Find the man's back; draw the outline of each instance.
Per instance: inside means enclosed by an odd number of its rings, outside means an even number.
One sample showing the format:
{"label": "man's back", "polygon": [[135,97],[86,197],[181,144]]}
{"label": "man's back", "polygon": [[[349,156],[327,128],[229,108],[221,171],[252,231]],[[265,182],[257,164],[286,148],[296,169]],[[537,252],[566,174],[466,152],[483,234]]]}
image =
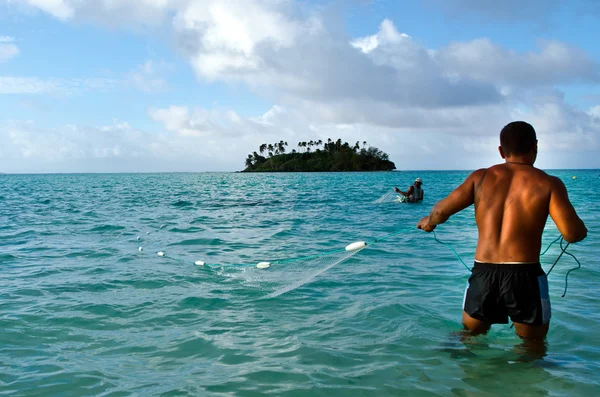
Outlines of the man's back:
{"label": "man's back", "polygon": [[531,165],[510,162],[494,166],[486,170],[478,170],[469,177],[473,184],[472,191],[479,234],[478,243],[475,255],[476,260],[490,263],[517,262],[538,263],[542,235],[548,216],[551,215],[557,227],[567,242],[576,242],[586,237],[587,230],[578,216],[569,200],[565,186],[560,179],[549,175]]}
{"label": "man's back", "polygon": [[476,184],[474,190],[475,215],[479,233],[478,243],[475,255],[476,260],[490,263],[519,262],[536,263],[539,259],[542,233],[548,217],[553,181],[554,177],[549,176],[544,172],[532,166],[523,164],[502,164],[476,172],[482,175],[479,180],[475,175]]}

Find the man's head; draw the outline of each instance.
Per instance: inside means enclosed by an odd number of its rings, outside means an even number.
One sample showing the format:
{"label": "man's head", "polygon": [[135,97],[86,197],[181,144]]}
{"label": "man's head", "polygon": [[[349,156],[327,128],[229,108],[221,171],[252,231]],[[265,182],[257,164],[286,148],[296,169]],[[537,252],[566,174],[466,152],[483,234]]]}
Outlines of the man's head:
{"label": "man's head", "polygon": [[414,184],[419,187],[422,185],[422,180],[419,176],[417,179],[416,177]]}
{"label": "man's head", "polygon": [[522,121],[516,121],[510,123],[503,128],[500,134],[500,153],[503,158],[518,156],[534,155],[533,159],[534,161],[537,154],[537,139],[535,129],[529,124]]}

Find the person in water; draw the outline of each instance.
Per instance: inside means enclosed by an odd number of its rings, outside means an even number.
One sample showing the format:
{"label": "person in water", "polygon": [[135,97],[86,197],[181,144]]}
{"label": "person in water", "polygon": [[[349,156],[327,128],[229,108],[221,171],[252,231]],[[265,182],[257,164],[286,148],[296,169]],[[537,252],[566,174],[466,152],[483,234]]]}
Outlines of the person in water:
{"label": "person in water", "polygon": [[422,201],[424,197],[424,193],[422,187],[422,182],[421,178],[416,178],[414,184],[410,186],[406,192],[404,192],[395,187],[395,191],[405,197],[407,202],[414,203]]}
{"label": "person in water", "polygon": [[576,243],[587,237],[587,229],[570,202],[565,185],[561,180],[534,167],[538,151],[536,132],[530,124],[518,120],[505,126],[501,131],[499,153],[505,162],[486,169],[480,169],[470,174],[463,183],[442,200],[435,204],[429,215],[419,221],[416,227],[430,233],[436,226],[447,221],[450,216],[474,204],[478,235],[474,266],[465,292],[462,317],[463,326],[474,335],[486,333],[494,323],[508,324],[508,316],[514,324],[517,335],[526,340],[543,341],[547,335],[551,314],[547,279],[539,261],[543,231],[549,214],[567,243]]}

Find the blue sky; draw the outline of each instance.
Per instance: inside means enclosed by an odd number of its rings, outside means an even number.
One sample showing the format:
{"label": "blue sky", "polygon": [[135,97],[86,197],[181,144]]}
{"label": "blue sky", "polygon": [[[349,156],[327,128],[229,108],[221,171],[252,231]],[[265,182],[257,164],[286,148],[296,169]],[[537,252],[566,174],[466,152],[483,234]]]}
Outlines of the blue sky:
{"label": "blue sky", "polygon": [[600,35],[600,8],[592,1],[532,0],[528,2],[459,0],[381,1],[206,0],[201,2],[189,0],[0,0],[0,172],[85,172],[232,171],[242,169],[246,155],[263,143],[335,139],[366,141],[388,153],[399,169],[476,169],[501,161],[496,150],[499,130],[509,122],[520,118],[535,125],[540,142],[540,168],[600,168],[600,48],[595,42]]}

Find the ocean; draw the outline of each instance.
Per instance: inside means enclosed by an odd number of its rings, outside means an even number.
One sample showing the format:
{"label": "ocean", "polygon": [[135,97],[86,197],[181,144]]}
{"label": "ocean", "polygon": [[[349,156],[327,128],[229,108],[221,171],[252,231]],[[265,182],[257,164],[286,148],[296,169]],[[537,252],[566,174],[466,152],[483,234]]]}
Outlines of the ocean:
{"label": "ocean", "polygon": [[[468,171],[274,174],[208,173],[142,174],[0,175],[0,396],[479,396],[504,395],[543,396],[592,396],[600,392],[600,240],[600,170],[548,170],[565,181],[571,200],[590,231],[585,241],[568,247],[583,266],[570,274],[564,299],[565,275],[577,262],[565,254],[549,276],[552,316],[545,357],[532,359],[510,325],[495,325],[488,335],[465,340],[459,337],[462,297],[469,273],[446,246],[437,243],[431,235],[415,229],[416,222],[468,175]],[[266,261],[312,256],[358,241],[369,241],[398,233],[373,245],[295,289],[270,299],[257,299],[232,287],[232,280],[223,269]],[[477,236],[472,206],[436,229],[438,238],[450,244],[471,266]],[[395,186],[405,190],[417,176],[424,180],[425,201],[421,204],[374,203]],[[541,260],[547,271],[561,251],[556,243]],[[544,248],[560,235],[550,219],[544,237]],[[213,265],[195,266],[197,259]],[[310,266],[320,266],[317,257]]]}

